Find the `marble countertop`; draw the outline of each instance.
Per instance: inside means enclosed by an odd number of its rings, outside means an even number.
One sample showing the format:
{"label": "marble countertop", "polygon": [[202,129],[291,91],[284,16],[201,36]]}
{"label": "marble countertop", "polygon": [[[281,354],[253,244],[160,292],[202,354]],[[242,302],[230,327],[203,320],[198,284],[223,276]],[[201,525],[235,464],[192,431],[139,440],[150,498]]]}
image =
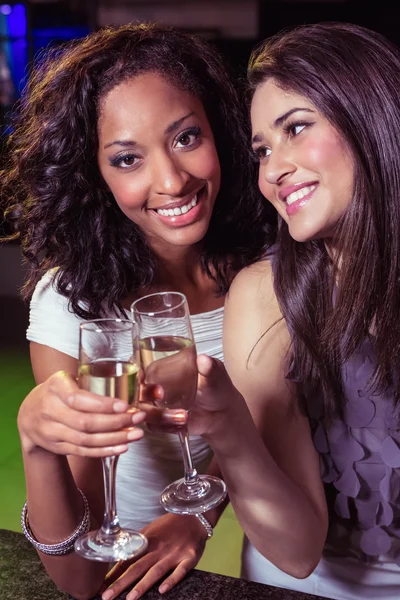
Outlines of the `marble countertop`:
{"label": "marble countertop", "polygon": [[[0,600],[71,600],[71,596],[59,591],[48,577],[34,549],[27,541],[22,534],[5,530],[0,530]],[[296,600],[324,600],[320,597],[278,588],[197,570],[193,570],[185,579],[172,590],[166,594],[160,595],[155,587],[143,596],[143,600]],[[126,593],[119,595],[118,600],[125,600]],[[95,600],[101,600],[97,596]]]}

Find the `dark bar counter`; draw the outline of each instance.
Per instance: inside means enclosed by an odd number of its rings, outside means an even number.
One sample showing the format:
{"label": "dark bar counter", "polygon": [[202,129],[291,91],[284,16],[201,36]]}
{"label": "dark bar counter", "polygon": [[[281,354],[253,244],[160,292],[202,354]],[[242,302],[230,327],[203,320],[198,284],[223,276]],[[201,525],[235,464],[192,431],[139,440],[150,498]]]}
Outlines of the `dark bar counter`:
{"label": "dark bar counter", "polygon": [[[27,541],[22,534],[5,530],[0,530],[0,600],[72,600],[72,597],[59,591],[48,577],[34,549]],[[193,570],[181,583],[164,595],[159,594],[155,586],[143,596],[143,600],[316,600],[323,600],[321,597],[292,591],[197,570]],[[119,596],[117,600],[125,600],[127,591]],[[100,596],[96,596],[96,600],[100,600]]]}

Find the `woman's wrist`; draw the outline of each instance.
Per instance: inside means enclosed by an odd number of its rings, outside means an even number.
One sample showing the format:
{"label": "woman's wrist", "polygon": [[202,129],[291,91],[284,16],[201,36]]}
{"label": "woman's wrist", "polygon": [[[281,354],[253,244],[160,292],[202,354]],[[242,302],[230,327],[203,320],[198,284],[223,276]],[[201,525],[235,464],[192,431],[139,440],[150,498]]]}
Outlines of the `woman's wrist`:
{"label": "woman's wrist", "polygon": [[34,464],[38,461],[45,461],[46,464],[54,462],[58,463],[67,460],[66,456],[59,454],[57,454],[35,443],[32,439],[30,435],[19,429],[20,443],[24,462],[28,461]]}
{"label": "woman's wrist", "polygon": [[23,454],[28,456],[32,454],[35,454],[42,451],[45,452],[45,450],[39,446],[36,445],[30,437],[29,435],[25,434],[23,430],[18,426],[20,441],[21,446]]}
{"label": "woman's wrist", "polygon": [[206,540],[211,538],[213,535],[213,527],[208,519],[202,514],[196,514],[195,516],[201,524],[203,527],[206,534],[207,535]]}
{"label": "woman's wrist", "polygon": [[25,407],[26,398],[20,407],[17,418],[17,426],[19,434],[21,446],[23,453],[28,455],[40,448],[33,442],[33,441],[29,433],[31,428],[29,425],[30,420],[27,414],[26,405]]}
{"label": "woman's wrist", "polygon": [[29,429],[24,426],[22,418],[21,420],[19,415],[17,424],[20,440],[20,442],[23,455],[28,456],[40,454],[53,454],[49,452],[49,451],[35,443],[30,434],[29,433]]}
{"label": "woman's wrist", "polygon": [[53,454],[36,443],[32,437],[32,432],[33,430],[32,423],[36,420],[33,416],[33,412],[30,406],[30,400],[34,393],[35,395],[40,386],[37,386],[29,395],[20,406],[17,418],[17,426],[19,434],[22,451],[25,456],[29,456],[35,454]]}

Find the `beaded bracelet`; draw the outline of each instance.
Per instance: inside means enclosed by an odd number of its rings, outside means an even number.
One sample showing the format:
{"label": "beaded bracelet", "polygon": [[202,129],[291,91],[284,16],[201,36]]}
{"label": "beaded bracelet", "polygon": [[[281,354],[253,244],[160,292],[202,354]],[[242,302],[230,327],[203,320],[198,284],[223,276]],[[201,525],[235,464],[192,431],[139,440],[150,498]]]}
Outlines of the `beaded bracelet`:
{"label": "beaded bracelet", "polygon": [[42,544],[35,539],[29,525],[28,516],[28,511],[27,502],[24,504],[21,515],[21,525],[23,533],[28,540],[36,549],[45,554],[50,555],[63,555],[73,551],[75,540],[90,530],[90,514],[89,505],[86,497],[82,491],[78,488],[83,500],[84,512],[82,520],[72,535],[63,541],[55,544]]}
{"label": "beaded bracelet", "polygon": [[201,522],[205,529],[207,533],[207,537],[210,538],[213,536],[213,528],[209,521],[205,518],[203,514],[196,514],[197,519]]}

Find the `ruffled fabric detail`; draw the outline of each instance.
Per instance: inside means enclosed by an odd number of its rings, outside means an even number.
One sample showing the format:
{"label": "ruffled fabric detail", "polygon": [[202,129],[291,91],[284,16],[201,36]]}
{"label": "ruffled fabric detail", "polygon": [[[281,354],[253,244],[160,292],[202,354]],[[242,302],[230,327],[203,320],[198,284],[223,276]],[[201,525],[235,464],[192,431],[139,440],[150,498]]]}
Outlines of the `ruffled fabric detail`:
{"label": "ruffled fabric detail", "polygon": [[400,432],[398,411],[394,407],[392,389],[381,395],[371,393],[369,383],[374,366],[374,352],[370,340],[366,340],[359,353],[342,368],[343,386],[347,401],[343,420],[336,419],[328,428],[325,424],[321,412],[322,403],[321,398],[310,398],[307,403],[315,447],[320,454],[321,476],[326,485],[328,498],[333,495],[334,499],[330,511],[330,529],[328,537],[328,545],[367,562],[378,559],[392,561],[400,565]]}

